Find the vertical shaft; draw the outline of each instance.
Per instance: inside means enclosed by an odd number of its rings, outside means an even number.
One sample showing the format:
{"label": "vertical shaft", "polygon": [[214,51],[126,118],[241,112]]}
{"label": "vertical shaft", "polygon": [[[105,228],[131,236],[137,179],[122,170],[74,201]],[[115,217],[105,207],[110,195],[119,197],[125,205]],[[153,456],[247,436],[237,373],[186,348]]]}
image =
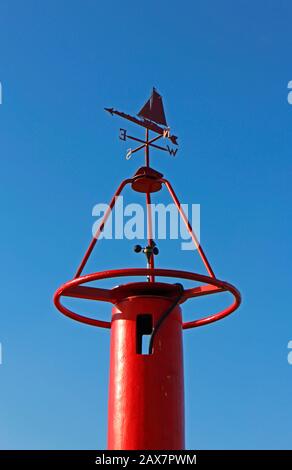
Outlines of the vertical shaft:
{"label": "vertical shaft", "polygon": [[[152,218],[151,200],[151,196],[149,192],[148,191],[146,194],[146,199],[147,219],[147,232],[148,246],[151,247],[153,246],[153,239]],[[154,268],[154,256],[152,252],[149,258],[148,267],[153,268]],[[150,282],[154,282],[156,278],[152,275],[148,277]]]}
{"label": "vertical shaft", "polygon": [[[147,192],[146,195],[146,200],[147,222],[147,232],[148,246],[152,248],[153,242],[153,238],[152,217],[151,200],[151,196],[149,192]],[[146,167],[149,167],[150,160],[149,153],[149,144],[148,146],[149,138],[149,131],[150,130],[146,129],[145,134],[145,139],[146,143],[145,148],[145,163]],[[151,253],[147,265],[147,267],[152,268],[154,268],[154,257],[153,253]],[[148,281],[150,282],[154,282],[156,278],[152,275],[148,277]]]}
{"label": "vertical shaft", "polygon": [[149,131],[150,130],[146,129],[145,134],[145,139],[146,143],[145,148],[145,166],[148,167],[149,167],[150,163],[149,152],[149,144],[148,146],[149,138]]}

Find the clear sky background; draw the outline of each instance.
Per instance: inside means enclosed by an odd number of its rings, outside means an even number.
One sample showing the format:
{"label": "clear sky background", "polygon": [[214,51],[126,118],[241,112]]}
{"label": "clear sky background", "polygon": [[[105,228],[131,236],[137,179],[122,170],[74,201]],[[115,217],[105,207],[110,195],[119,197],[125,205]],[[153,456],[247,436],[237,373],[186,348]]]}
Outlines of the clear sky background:
{"label": "clear sky background", "polygon": [[[108,201],[121,179],[133,174],[142,161],[142,155],[125,161],[126,144],[118,140],[118,129],[125,123],[106,114],[102,108],[109,105],[135,114],[149,96],[152,86],[156,86],[164,98],[167,120],[179,137],[180,149],[175,159],[160,153],[153,156],[153,165],[170,179],[183,203],[201,203],[201,240],[218,277],[234,283],[242,292],[243,304],[237,313],[219,323],[184,333],[186,408],[186,443],[188,448],[216,449],[235,448],[292,448],[292,366],[287,363],[288,341],[292,339],[291,285],[291,184],[292,108],[287,101],[287,84],[292,78],[292,7],[290,1],[151,1],[38,1],[2,0],[0,8],[0,79],[3,89],[3,102],[0,108],[1,204],[1,296],[0,339],[3,350],[3,363],[0,367],[0,447],[5,449],[105,449],[109,352],[109,332],[73,322],[57,312],[51,300],[55,289],[72,276],[89,242],[93,220],[91,213],[94,203]],[[96,248],[89,270],[143,265],[143,257],[132,252],[133,243],[105,241]],[[160,266],[205,272],[195,255],[167,242],[161,245]],[[223,300],[193,301],[183,306],[186,318],[208,312]],[[108,304],[85,304],[84,311],[106,318],[111,314]],[[139,195],[125,192],[129,201],[136,201]]]}

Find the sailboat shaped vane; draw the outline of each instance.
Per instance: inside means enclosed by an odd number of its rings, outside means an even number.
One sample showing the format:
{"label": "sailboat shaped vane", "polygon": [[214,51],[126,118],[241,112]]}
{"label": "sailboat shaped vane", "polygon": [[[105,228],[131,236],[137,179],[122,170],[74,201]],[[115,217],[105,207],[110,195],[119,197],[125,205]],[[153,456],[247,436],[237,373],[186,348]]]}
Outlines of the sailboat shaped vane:
{"label": "sailboat shaped vane", "polygon": [[[120,128],[119,138],[124,141],[128,139],[142,144],[134,149],[128,149],[126,156],[128,160],[132,155],[140,150],[145,149],[146,162],[146,166],[149,166],[149,151],[150,147],[167,152],[174,157],[179,149],[172,149],[168,144],[164,147],[156,144],[155,142],[162,138],[167,139],[174,145],[178,146],[177,136],[171,134],[170,129],[167,125],[162,98],[155,88],[153,88],[151,96],[138,113],[136,117],[114,109],[115,108],[106,108],[104,109],[112,115],[117,115],[146,129],[145,140],[129,135],[126,129]],[[153,138],[149,138],[149,131],[159,134]]]}
{"label": "sailboat shaped vane", "polygon": [[162,99],[162,98],[153,86],[152,95],[139,112],[138,116],[149,120],[162,125],[167,126]]}

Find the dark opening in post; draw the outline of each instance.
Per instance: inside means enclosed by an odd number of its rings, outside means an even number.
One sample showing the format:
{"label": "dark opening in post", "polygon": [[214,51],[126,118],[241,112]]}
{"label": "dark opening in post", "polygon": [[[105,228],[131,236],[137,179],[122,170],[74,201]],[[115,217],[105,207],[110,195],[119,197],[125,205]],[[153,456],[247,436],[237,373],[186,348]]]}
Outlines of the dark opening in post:
{"label": "dark opening in post", "polygon": [[136,331],[136,350],[137,354],[141,354],[146,355],[150,353],[148,351],[150,338],[152,333],[153,327],[152,314],[142,314],[137,316]]}

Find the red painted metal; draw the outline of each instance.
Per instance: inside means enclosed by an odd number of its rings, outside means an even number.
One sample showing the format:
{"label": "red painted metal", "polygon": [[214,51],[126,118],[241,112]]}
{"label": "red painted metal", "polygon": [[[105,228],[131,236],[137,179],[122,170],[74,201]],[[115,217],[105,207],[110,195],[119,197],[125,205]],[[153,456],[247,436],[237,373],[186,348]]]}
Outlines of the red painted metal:
{"label": "red painted metal", "polygon": [[137,171],[133,179],[132,185],[132,189],[138,192],[147,193],[151,193],[160,191],[162,184],[161,179],[163,175],[155,170],[149,167],[140,167]]}
{"label": "red painted metal", "polygon": [[[183,329],[187,329],[204,325],[214,322],[223,318],[235,311],[240,304],[241,300],[239,291],[231,284],[216,278],[190,272],[157,268],[153,269],[141,268],[127,268],[94,273],[83,276],[72,280],[66,283],[57,290],[54,297],[54,301],[57,308],[65,315],[75,320],[95,326],[110,328],[111,324],[108,322],[90,318],[79,315],[63,305],[60,300],[62,296],[82,298],[82,293],[78,290],[82,285],[90,282],[109,278],[137,276],[156,276],[169,277],[179,279],[191,280],[207,284],[204,286],[198,286],[189,289],[185,289],[181,301],[181,303],[191,298],[199,296],[217,293],[224,291],[230,292],[234,296],[234,301],[231,305],[219,312],[197,320],[183,323]],[[113,291],[105,289],[95,288],[92,287],[91,296],[85,295],[83,298],[94,298],[94,291],[96,300],[114,303],[118,301],[116,294],[117,290],[113,289]],[[148,295],[147,289],[144,295]]]}
{"label": "red painted metal", "polygon": [[144,313],[152,314],[155,323],[171,303],[170,299],[158,296],[148,297],[134,296],[121,301],[113,308],[112,317],[110,363],[109,399],[108,410],[108,449],[123,450],[184,449],[184,394],[182,336],[181,313],[179,306],[174,310],[158,333],[155,341],[153,354],[137,354],[137,316]]}
{"label": "red painted metal", "polygon": [[[111,329],[111,342],[108,429],[108,448],[117,450],[136,449],[144,450],[184,449],[184,396],[183,373],[182,330],[198,327],[217,321],[229,315],[237,309],[241,301],[240,292],[232,285],[216,278],[210,263],[169,181],[163,178],[163,175],[150,167],[149,148],[154,147],[165,151],[165,148],[155,145],[154,141],[165,137],[177,146],[177,137],[170,134],[170,128],[164,129],[156,123],[166,124],[162,102],[158,105],[150,101],[141,111],[143,120],[110,108],[106,110],[141,126],[146,129],[145,141],[128,135],[123,129],[123,141],[127,137],[143,144],[127,154],[131,155],[141,149],[145,149],[145,166],[139,169],[133,177],[124,180],[117,189],[101,222],[78,268],[74,278],[61,286],[55,293],[54,302],[61,313],[77,321],[94,326]],[[148,246],[143,250],[147,255],[147,268],[131,268],[110,270],[81,275],[102,232],[119,195],[129,183],[133,190],[146,194],[147,218],[147,232]],[[152,248],[156,246],[153,239],[151,205],[151,193],[159,191],[164,185],[171,196],[207,271],[208,275],[170,269],[155,268]],[[221,311],[186,322],[182,321],[180,305],[191,298],[215,294],[228,291],[233,297],[233,302]],[[111,321],[88,317],[75,312],[60,301],[64,297],[101,301],[113,304]],[[144,276],[149,282],[135,282],[119,285],[111,289],[96,287],[90,283],[104,279]],[[181,285],[156,281],[158,277],[194,281],[195,287],[184,289]],[[150,329],[151,337],[148,354],[143,354],[140,347],[142,333],[148,334]],[[151,325],[141,327],[141,315],[151,319]],[[149,131],[154,132],[159,135],[150,140]]]}
{"label": "red painted metal", "polygon": [[125,186],[133,181],[133,179],[125,179],[119,186],[110,202],[109,206],[105,213],[102,221],[85,254],[79,266],[75,275],[75,278],[79,277],[81,274],[92,252],[101,233],[102,232],[110,214],[114,207],[116,202],[116,198],[120,195],[122,191]]}
{"label": "red painted metal", "polygon": [[180,216],[181,216],[194,243],[205,266],[207,271],[211,277],[215,278],[215,275],[213,270],[202,247],[199,242],[198,239],[195,234],[190,223],[187,218],[175,193],[169,181],[165,179],[160,180],[164,183],[173,199],[176,206],[179,212]]}
{"label": "red painted metal", "polygon": [[[141,177],[141,171],[143,174],[143,182],[142,191],[148,193],[152,192],[151,188],[154,187],[154,191],[158,191],[159,189],[158,185],[164,184],[168,190],[182,218],[200,256],[204,264],[209,275],[215,278],[214,272],[200,243],[193,230],[169,181],[163,178],[160,173],[146,166],[137,171],[133,178],[124,179],[116,191],[112,199],[100,225],[87,250],[79,266],[75,275],[75,279],[80,276],[92,252],[109,216],[115,205],[116,199],[121,193],[123,189],[127,184],[131,183],[133,188]],[[148,232],[149,230],[149,224],[151,220],[148,214]],[[150,187],[150,190],[147,190],[147,180]],[[147,203],[147,214],[149,211],[149,206]]]}
{"label": "red painted metal", "polygon": [[[146,194],[147,221],[147,232],[148,246],[152,247],[153,241],[152,218],[151,199],[151,195],[150,191],[147,191]],[[145,165],[148,170],[150,162],[149,149],[149,144],[148,146],[149,138],[149,130],[146,128],[145,135],[146,144],[145,149]],[[164,114],[163,107],[162,108],[158,105],[155,109],[155,113],[157,113],[157,117],[163,118]],[[147,264],[147,268],[154,269],[154,256],[152,252]],[[143,111],[148,110],[147,112],[151,113],[150,104],[148,109],[146,105],[144,106],[140,112],[140,116]],[[151,274],[148,278],[148,282],[155,282],[155,277]],[[160,116],[159,111],[161,114]]]}

